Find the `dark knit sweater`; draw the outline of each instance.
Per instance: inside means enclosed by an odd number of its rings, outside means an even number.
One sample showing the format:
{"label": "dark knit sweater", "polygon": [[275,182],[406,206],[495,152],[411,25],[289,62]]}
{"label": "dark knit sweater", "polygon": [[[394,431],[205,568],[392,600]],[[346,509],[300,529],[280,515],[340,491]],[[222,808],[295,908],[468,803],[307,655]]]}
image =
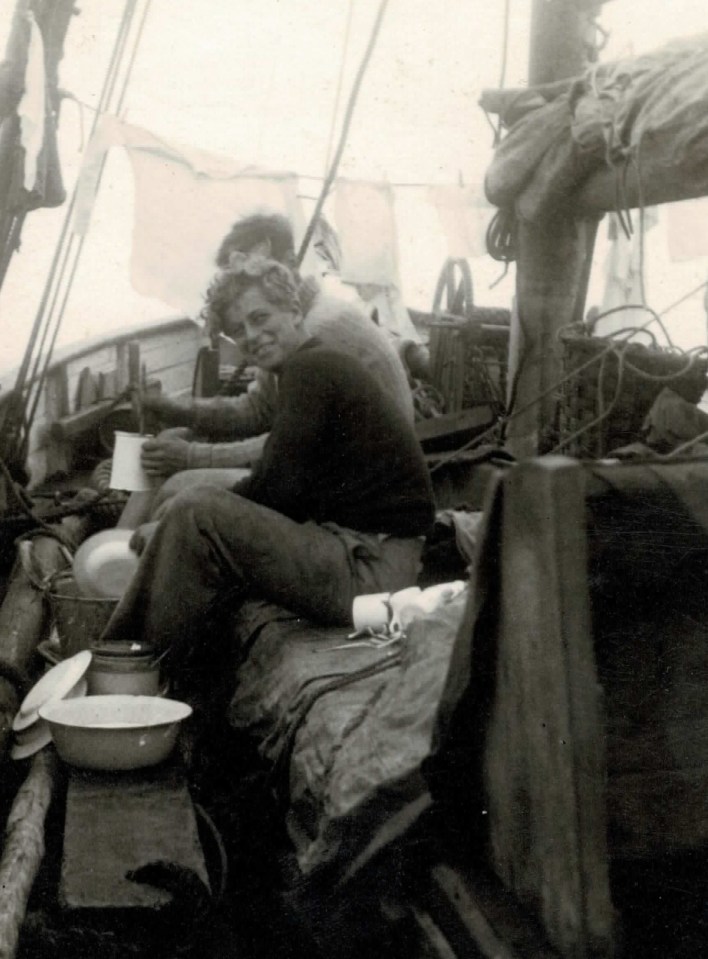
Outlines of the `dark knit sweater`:
{"label": "dark knit sweater", "polygon": [[424,535],[433,521],[433,501],[429,474],[416,436],[396,405],[357,360],[322,347],[317,340],[311,339],[288,358],[280,373],[278,384],[278,406],[263,456],[251,475],[234,487],[234,492],[300,521],[330,522],[362,532],[385,533],[404,537]]}

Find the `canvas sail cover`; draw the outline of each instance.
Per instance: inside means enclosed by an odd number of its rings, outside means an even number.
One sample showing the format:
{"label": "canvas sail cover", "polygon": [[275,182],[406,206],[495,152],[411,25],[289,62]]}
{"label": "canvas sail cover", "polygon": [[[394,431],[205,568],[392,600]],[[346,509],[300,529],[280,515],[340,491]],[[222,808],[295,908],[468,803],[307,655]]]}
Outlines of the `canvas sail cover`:
{"label": "canvas sail cover", "polygon": [[529,90],[485,91],[480,102],[485,110],[498,114],[508,131],[500,143],[484,181],[488,200],[500,207],[514,206],[521,219],[534,220],[555,214],[573,201],[574,194],[593,172],[609,167],[618,171],[618,198],[621,203],[622,173],[631,165],[641,181],[643,157],[658,153],[666,167],[681,171],[685,196],[698,196],[708,191],[708,170],[704,161],[708,147],[708,113],[705,108],[708,85],[708,33],[691,39],[675,41],[646,56],[599,65],[583,76]]}

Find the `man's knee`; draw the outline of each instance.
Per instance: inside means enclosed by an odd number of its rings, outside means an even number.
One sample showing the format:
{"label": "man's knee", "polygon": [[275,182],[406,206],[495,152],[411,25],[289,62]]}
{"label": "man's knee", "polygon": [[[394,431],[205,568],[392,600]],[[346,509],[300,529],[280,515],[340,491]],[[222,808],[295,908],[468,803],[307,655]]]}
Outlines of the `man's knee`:
{"label": "man's knee", "polygon": [[187,516],[194,518],[198,523],[218,523],[220,520],[236,527],[240,522],[247,524],[252,511],[257,508],[254,504],[228,489],[206,484],[187,488],[174,494],[165,514],[178,523]]}
{"label": "man's knee", "polygon": [[163,532],[163,536],[171,540],[178,539],[187,543],[197,540],[202,533],[217,525],[230,504],[225,504],[222,500],[222,496],[231,495],[232,499],[239,498],[206,484],[205,486],[194,486],[180,490],[159,508],[153,512],[153,518],[160,521]]}
{"label": "man's knee", "polygon": [[198,474],[204,471],[198,470],[191,471],[181,471],[174,474],[165,480],[156,492],[153,502],[152,511],[152,519],[161,519],[165,514],[167,509],[176,497],[187,492],[201,489],[209,485]]}
{"label": "man's knee", "polygon": [[[203,509],[211,509],[220,502],[225,494],[232,495],[225,490],[206,484],[183,487],[178,487],[173,493],[173,506],[177,509],[196,511]],[[170,513],[175,512],[171,508]]]}

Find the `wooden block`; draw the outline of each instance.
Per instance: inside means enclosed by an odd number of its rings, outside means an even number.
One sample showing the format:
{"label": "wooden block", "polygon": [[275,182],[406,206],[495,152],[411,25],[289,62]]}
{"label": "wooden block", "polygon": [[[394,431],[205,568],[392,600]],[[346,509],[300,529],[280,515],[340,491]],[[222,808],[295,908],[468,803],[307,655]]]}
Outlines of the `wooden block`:
{"label": "wooden block", "polygon": [[59,365],[48,373],[44,390],[45,394],[45,410],[47,419],[52,420],[67,414],[70,406],[69,399],[68,373],[65,365]]}
{"label": "wooden block", "polygon": [[206,867],[198,837],[196,818],[183,771],[177,765],[169,764],[146,770],[114,773],[94,773],[71,769],[68,783],[63,858],[59,894],[62,904],[70,908],[114,908],[157,907],[169,900],[169,894],[146,885],[135,883],[125,878],[125,873],[155,860],[166,860],[194,870],[208,886]]}
{"label": "wooden block", "polygon": [[77,410],[81,410],[94,404],[98,397],[98,387],[96,377],[88,366],[82,369],[79,377],[76,406]]}
{"label": "wooden block", "polygon": [[100,372],[98,376],[98,397],[100,400],[111,399],[117,395],[118,370],[112,370],[107,372]]}
{"label": "wooden block", "polygon": [[137,386],[140,384],[141,369],[141,362],[140,355],[141,345],[138,340],[132,340],[128,342],[128,381],[130,385]]}
{"label": "wooden block", "polygon": [[203,347],[199,352],[197,358],[194,379],[194,395],[198,397],[207,397],[214,396],[218,391],[220,383],[219,378],[219,350]]}
{"label": "wooden block", "polygon": [[[48,373],[44,391],[45,420],[49,423],[67,414],[70,408],[69,397],[68,377],[66,365],[62,364],[54,368]],[[70,472],[72,463],[72,451],[68,444],[53,437],[50,430],[46,440],[45,463],[45,472],[47,476]]]}

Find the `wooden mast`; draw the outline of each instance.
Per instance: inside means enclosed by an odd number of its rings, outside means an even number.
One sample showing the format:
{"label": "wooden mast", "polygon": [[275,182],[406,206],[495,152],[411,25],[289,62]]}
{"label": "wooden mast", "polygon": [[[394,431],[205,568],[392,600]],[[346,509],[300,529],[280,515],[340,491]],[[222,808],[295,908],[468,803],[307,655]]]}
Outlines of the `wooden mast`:
{"label": "wooden mast", "polygon": [[[551,220],[519,223],[516,286],[518,309],[512,320],[511,331],[513,366],[510,370],[510,383],[516,378],[516,408],[520,409],[551,387],[562,376],[556,336],[561,328],[582,318],[598,216],[579,217],[569,202],[567,209]],[[586,65],[586,39],[592,12],[600,5],[582,0],[533,0],[528,85],[544,84],[579,74]],[[549,451],[552,441],[555,400],[551,395],[511,422],[508,433],[508,447],[514,455],[521,458]]]}

